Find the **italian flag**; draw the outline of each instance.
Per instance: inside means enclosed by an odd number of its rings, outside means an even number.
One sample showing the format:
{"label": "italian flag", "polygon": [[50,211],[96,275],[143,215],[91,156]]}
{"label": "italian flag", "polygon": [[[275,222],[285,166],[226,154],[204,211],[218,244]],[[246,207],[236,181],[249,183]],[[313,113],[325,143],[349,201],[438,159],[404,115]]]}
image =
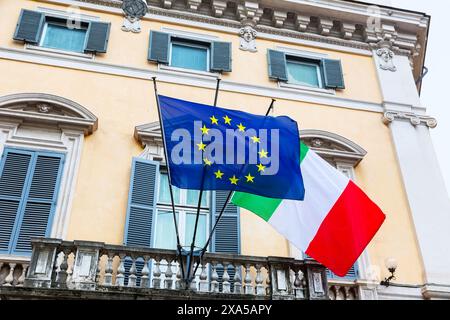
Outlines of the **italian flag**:
{"label": "italian flag", "polygon": [[305,188],[305,201],[286,200],[269,198],[245,193],[235,193],[232,199],[233,204],[255,213],[270,224],[296,247],[331,270],[335,274],[342,277],[346,275],[381,226],[386,216],[375,203],[371,201],[365,193],[348,178],[324,160],[302,143],[300,164]]}

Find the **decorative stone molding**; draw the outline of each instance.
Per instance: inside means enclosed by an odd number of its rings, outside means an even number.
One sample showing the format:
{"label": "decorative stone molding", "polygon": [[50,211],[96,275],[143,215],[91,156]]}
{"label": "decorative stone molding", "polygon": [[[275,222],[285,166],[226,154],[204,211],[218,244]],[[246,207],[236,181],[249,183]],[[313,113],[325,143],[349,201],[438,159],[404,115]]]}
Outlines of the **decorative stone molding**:
{"label": "decorative stone molding", "polygon": [[324,18],[320,18],[319,23],[319,27],[318,27],[320,34],[325,36],[329,36],[332,28],[333,28],[333,20]]}
{"label": "decorative stone molding", "polygon": [[383,123],[387,125],[391,123],[396,120],[404,120],[409,121],[413,126],[424,125],[432,129],[437,127],[437,121],[435,118],[427,116],[418,115],[414,113],[410,113],[394,111],[386,111],[383,115],[382,119]]}
{"label": "decorative stone molding", "polygon": [[74,102],[67,99],[49,94],[39,93],[24,93],[20,94],[16,94],[0,97],[0,118],[17,119],[23,122],[53,124],[59,127],[63,127],[81,130],[87,135],[91,134],[97,129],[98,123],[97,117],[84,107]]}
{"label": "decorative stone molding", "polygon": [[344,39],[351,40],[353,37],[354,32],[355,34],[356,28],[355,24],[347,23],[342,23],[341,28],[341,33]]}
{"label": "decorative stone molding", "polygon": [[257,50],[256,45],[256,41],[257,31],[254,29],[249,25],[243,27],[239,30],[240,40],[240,45],[239,49],[245,51],[256,52]]}
{"label": "decorative stone molding", "polygon": [[122,9],[125,15],[124,21],[121,29],[126,32],[130,32],[137,33],[141,32],[140,19],[145,16],[148,11],[147,4],[145,0],[123,0]]}
{"label": "decorative stone molding", "polygon": [[212,1],[212,5],[213,15],[216,17],[222,17],[225,10],[226,10],[227,6],[227,2],[225,1],[218,0],[214,0]]}
{"label": "decorative stone molding", "polygon": [[309,16],[299,14],[298,16],[297,14],[296,25],[297,29],[301,32],[306,32],[310,23],[310,21],[311,17]]}
{"label": "decorative stone molding", "polygon": [[380,63],[379,65],[382,70],[386,70],[394,72],[398,69],[396,67],[394,64],[393,60],[395,55],[393,51],[390,49],[386,47],[382,48],[381,48],[376,51],[378,57],[380,57]]}

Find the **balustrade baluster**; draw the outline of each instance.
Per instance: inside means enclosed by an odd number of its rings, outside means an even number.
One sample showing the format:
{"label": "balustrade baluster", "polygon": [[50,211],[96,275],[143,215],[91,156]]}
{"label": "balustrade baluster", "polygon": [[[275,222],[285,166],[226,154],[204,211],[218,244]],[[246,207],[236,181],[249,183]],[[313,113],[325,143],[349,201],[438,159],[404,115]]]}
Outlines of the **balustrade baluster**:
{"label": "balustrade baluster", "polygon": [[[26,274],[28,268],[28,264],[22,264],[22,272],[19,278],[18,279],[17,285],[16,286],[22,287],[25,280]],[[0,269],[1,271],[1,267],[0,265]]]}
{"label": "balustrade baluster", "polygon": [[222,263],[224,270],[224,272],[222,276],[222,292],[225,293],[231,293],[231,289],[230,278],[228,271],[228,262],[224,262]]}
{"label": "balustrade baluster", "polygon": [[252,282],[252,279],[250,271],[251,266],[250,264],[246,264],[245,267],[246,274],[244,280],[244,293],[247,294],[254,294]]}
{"label": "balustrade baluster", "polygon": [[179,290],[183,288],[182,283],[181,276],[182,278],[181,268],[179,264],[178,265],[176,276],[175,287],[176,290]]}
{"label": "balustrade baluster", "polygon": [[131,255],[132,263],[132,264],[129,271],[128,283],[128,287],[136,287],[136,281],[137,277],[136,275],[137,271],[135,261],[136,263],[136,259],[134,255],[132,257]]}
{"label": "balustrade baluster", "polygon": [[112,283],[113,275],[113,261],[115,254],[112,252],[108,252],[107,255],[107,261],[105,267],[105,272],[103,281],[103,285],[106,286],[112,286],[113,282]]}
{"label": "balustrade baluster", "polygon": [[148,262],[150,258],[148,255],[145,255],[144,258],[144,264],[143,268],[141,272],[142,274],[140,286],[142,288],[149,288],[150,283],[149,278],[149,273],[150,271],[148,266]]}
{"label": "balustrade baluster", "polygon": [[155,262],[153,269],[153,278],[152,280],[153,288],[158,289],[162,288],[161,287],[161,278],[160,262],[161,258],[160,257],[156,257],[154,258]]}
{"label": "balustrade baluster", "polygon": [[262,271],[261,272],[262,265],[260,264],[256,264],[256,277],[255,279],[256,287],[255,289],[256,295],[264,295],[265,293],[265,289],[263,284]]}
{"label": "balustrade baluster", "polygon": [[67,250],[62,250],[62,255],[63,255],[61,264],[60,265],[58,273],[57,271],[56,286],[58,288],[67,288],[67,281],[68,273],[67,275],[68,263],[68,255],[70,255],[71,251],[66,249]]}
{"label": "balustrade baluster", "polygon": [[116,282],[116,286],[122,287],[124,286],[124,282],[125,274],[124,276],[125,270],[124,262],[125,256],[125,254],[121,254],[123,253],[119,254],[120,260],[120,261],[119,265],[117,269]]}
{"label": "balustrade baluster", "polygon": [[173,281],[172,276],[173,278],[172,261],[172,260],[169,256],[167,259],[166,257],[167,264],[166,273],[165,271],[164,288],[167,289],[172,289]]}
{"label": "balustrade baluster", "polygon": [[242,288],[241,273],[240,264],[235,264],[234,267],[235,267],[234,284],[234,293],[237,294],[242,294]]}
{"label": "balustrade baluster", "polygon": [[[294,290],[295,298],[298,299],[304,299],[304,291],[302,285],[302,281],[299,275],[299,269],[295,269],[294,271],[295,275],[294,286]],[[302,276],[303,278],[303,275]]]}
{"label": "balustrade baluster", "polygon": [[268,274],[266,278],[266,295],[269,296],[270,296],[272,292],[271,281],[270,272],[270,268],[269,270],[267,266],[266,269],[268,272]]}
{"label": "balustrade baluster", "polygon": [[199,282],[199,291],[202,292],[208,292],[209,290],[209,284],[207,278],[206,266],[206,262],[202,261],[201,266],[201,273],[199,277],[200,281]]}
{"label": "balustrade baluster", "polygon": [[5,278],[5,282],[4,286],[13,286],[14,278],[14,272],[16,265],[16,263],[9,263],[10,268],[8,276]]}
{"label": "balustrade baluster", "polygon": [[218,281],[219,277],[216,269],[217,267],[217,263],[218,262],[214,261],[212,262],[211,263],[212,272],[211,277],[211,292],[216,293],[220,292],[219,291],[219,283]]}

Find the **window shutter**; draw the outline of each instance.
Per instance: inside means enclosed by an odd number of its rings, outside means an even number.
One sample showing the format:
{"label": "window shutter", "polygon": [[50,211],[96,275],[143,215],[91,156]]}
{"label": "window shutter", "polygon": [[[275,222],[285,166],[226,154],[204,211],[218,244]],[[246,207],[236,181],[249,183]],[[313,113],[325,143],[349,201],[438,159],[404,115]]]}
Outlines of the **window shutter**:
{"label": "window shutter", "polygon": [[45,15],[40,12],[30,10],[22,9],[16,28],[13,39],[16,40],[23,41],[34,44],[37,44],[39,41],[43,25],[44,25]]}
{"label": "window shutter", "polygon": [[15,246],[12,252],[19,253],[26,253],[31,251],[31,238],[48,236],[50,234],[53,216],[56,205],[60,179],[62,171],[64,157],[61,155],[41,153],[36,153],[34,160],[30,182],[23,207],[23,212]]}
{"label": "window shutter", "polygon": [[154,214],[156,209],[156,198],[157,176],[159,172],[159,163],[144,159],[134,158],[133,160],[128,203],[126,227],[125,229],[124,244],[128,246],[132,246],[151,247]]}
{"label": "window shutter", "polygon": [[[212,251],[218,253],[225,253],[240,254],[240,219],[238,207],[229,202],[219,222],[213,235],[212,247]],[[229,191],[216,190],[215,193],[215,200],[212,208],[214,212],[210,215],[212,216],[211,229],[220,213],[228,195]],[[219,283],[220,291],[222,288],[222,278],[224,270],[222,266],[218,266],[216,270],[219,276]],[[235,274],[234,269],[229,269],[228,271],[231,280]],[[233,285],[231,290],[234,290]]]}
{"label": "window shutter", "polygon": [[150,31],[149,45],[148,60],[160,63],[169,64],[169,52],[170,38],[170,34],[162,32],[154,31]]}
{"label": "window shutter", "polygon": [[280,51],[269,49],[268,52],[268,60],[269,74],[269,78],[277,80],[286,81],[288,80],[287,77],[286,60],[285,53]]}
{"label": "window shutter", "polygon": [[108,44],[111,24],[110,23],[96,22],[90,22],[87,33],[87,38],[84,52],[102,53],[106,53]]}
{"label": "window shutter", "polygon": [[211,45],[211,71],[224,72],[232,72],[232,58],[231,43],[227,42],[213,42]]}
{"label": "window shutter", "polygon": [[16,153],[5,150],[0,167],[0,252],[9,253],[12,245],[12,237],[18,216],[18,212],[20,205],[24,189],[32,158],[32,154],[28,153]]}
{"label": "window shutter", "polygon": [[358,263],[356,262],[351,268],[345,277],[340,277],[331,272],[329,269],[326,269],[327,277],[331,279],[337,279],[354,280],[358,279]]}
{"label": "window shutter", "polygon": [[324,74],[325,86],[327,88],[341,89],[345,89],[345,87],[342,68],[341,61],[339,60],[323,59],[322,62],[323,70]]}

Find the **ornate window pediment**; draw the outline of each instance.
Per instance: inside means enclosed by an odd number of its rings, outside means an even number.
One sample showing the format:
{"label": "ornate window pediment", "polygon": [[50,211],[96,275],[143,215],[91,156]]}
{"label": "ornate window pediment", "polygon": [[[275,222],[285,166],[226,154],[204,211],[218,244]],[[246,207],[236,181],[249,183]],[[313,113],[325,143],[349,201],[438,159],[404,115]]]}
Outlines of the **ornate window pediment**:
{"label": "ornate window pediment", "polygon": [[98,123],[97,117],[84,107],[72,101],[55,95],[39,93],[21,93],[0,97],[0,119],[13,119],[21,121],[23,123],[42,123],[52,125],[59,127],[78,129],[83,131],[85,135],[89,135],[97,129]]}

